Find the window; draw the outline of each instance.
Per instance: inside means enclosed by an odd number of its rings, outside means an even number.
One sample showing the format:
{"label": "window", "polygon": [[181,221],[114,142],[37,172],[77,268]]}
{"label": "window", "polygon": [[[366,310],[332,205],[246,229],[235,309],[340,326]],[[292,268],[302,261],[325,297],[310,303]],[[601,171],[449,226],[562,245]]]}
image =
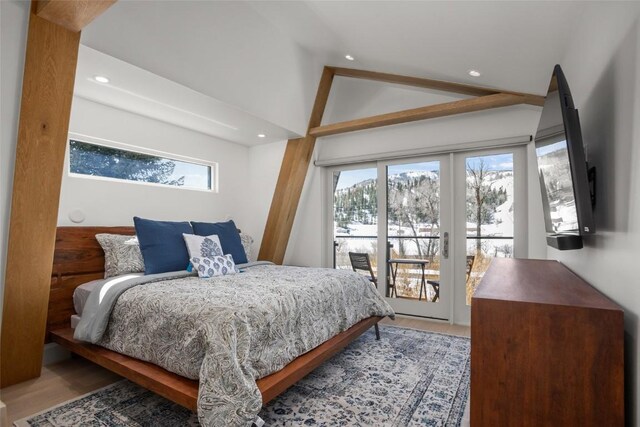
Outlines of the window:
{"label": "window", "polygon": [[217,185],[214,181],[216,164],[187,159],[181,160],[147,152],[137,151],[70,139],[69,144],[69,172],[71,176],[92,177],[105,179],[191,189],[215,191]]}

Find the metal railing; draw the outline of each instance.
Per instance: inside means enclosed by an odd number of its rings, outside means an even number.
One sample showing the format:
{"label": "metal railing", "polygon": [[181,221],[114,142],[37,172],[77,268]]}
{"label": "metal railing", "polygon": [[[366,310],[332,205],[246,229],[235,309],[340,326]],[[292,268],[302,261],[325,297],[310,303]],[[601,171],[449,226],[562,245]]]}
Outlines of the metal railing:
{"label": "metal railing", "polygon": [[[351,236],[340,235],[334,236],[333,249],[333,267],[336,268],[336,263],[337,249],[339,245],[338,239],[344,240],[353,239],[366,239],[377,240],[379,236],[371,235],[357,235]],[[402,239],[407,240],[417,240],[440,239],[441,236],[396,236],[387,236],[387,255],[386,259],[389,259],[390,249],[394,246],[388,241],[397,239],[398,240]],[[466,235],[467,240],[513,240],[514,236],[476,236]]]}
{"label": "metal railing", "polygon": [[[387,283],[389,283],[389,272],[387,266],[383,266],[381,271],[378,269],[377,260],[377,246],[378,236],[372,235],[356,235],[352,236],[344,235],[334,236],[333,255],[333,264],[334,268],[351,268],[349,259],[345,257],[344,251],[341,251],[340,256],[341,261],[338,266],[338,249],[341,241],[356,240],[371,240],[374,247],[369,249],[361,249],[357,251],[370,253],[374,271],[376,275],[382,274],[387,276]],[[468,243],[465,249],[470,255],[475,255],[476,252],[473,247],[475,240],[490,241],[505,241],[505,246],[491,245],[482,249],[485,257],[504,256],[512,256],[513,252],[513,248],[507,241],[514,241],[513,236],[484,236],[467,235],[466,239]],[[395,247],[392,241],[412,241],[439,240],[441,236],[437,235],[431,236],[424,236],[388,235],[387,240],[385,260],[391,259],[392,249]],[[436,266],[440,263],[436,260],[439,254],[439,245],[431,248],[430,254],[422,254],[419,256],[402,254],[403,257],[410,258],[423,258],[428,259],[433,263],[435,258]],[[485,266],[477,265],[477,271],[474,267],[474,277],[481,278],[486,268]],[[431,272],[432,275],[437,273]],[[437,266],[434,270],[438,270]]]}
{"label": "metal railing", "polygon": [[[338,239],[346,240],[351,239],[366,239],[375,240],[377,243],[378,236],[370,235],[360,236],[362,235],[356,235],[354,236],[334,236],[333,249],[333,267],[336,268],[337,247],[339,246]],[[402,239],[407,240],[419,240],[421,239],[425,240],[432,239],[439,239],[441,236],[387,236],[387,254],[386,259],[390,259],[390,249],[394,247],[388,240],[398,240]]]}

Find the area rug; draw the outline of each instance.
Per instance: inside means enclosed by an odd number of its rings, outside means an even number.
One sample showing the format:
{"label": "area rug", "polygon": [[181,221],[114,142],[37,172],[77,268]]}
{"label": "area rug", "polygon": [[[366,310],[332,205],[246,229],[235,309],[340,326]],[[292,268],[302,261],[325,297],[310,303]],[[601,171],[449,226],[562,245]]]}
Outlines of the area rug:
{"label": "area rug", "polygon": [[[381,325],[381,340],[376,342],[373,330],[368,331],[341,352],[326,362],[263,409],[260,414],[266,426],[460,426],[469,392],[470,340],[466,338],[397,327]],[[48,427],[77,426],[197,426],[198,422],[195,414],[128,381],[124,380],[16,422],[16,426]]]}

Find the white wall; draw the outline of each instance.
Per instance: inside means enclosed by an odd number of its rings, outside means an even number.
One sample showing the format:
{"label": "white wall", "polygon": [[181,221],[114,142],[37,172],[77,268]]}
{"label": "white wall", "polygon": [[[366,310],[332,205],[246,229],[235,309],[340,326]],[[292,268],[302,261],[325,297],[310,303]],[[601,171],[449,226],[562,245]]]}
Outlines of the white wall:
{"label": "white wall", "polygon": [[247,147],[183,128],[76,97],[74,96],[70,124],[70,132],[175,154],[197,158],[218,163],[219,189],[218,193],[73,177],[68,176],[68,164],[62,182],[58,225],[73,225],[68,216],[70,212],[79,208],[85,215],[87,219],[80,225],[132,225],[133,215],[154,219],[167,220],[196,220],[209,221],[233,218],[241,229],[248,221],[243,196],[248,183],[249,151]]}
{"label": "white wall", "polygon": [[640,5],[636,3],[608,3],[590,3],[561,64],[580,115],[583,137],[588,149],[588,159],[597,169],[596,236],[585,240],[585,248],[581,250],[562,252],[549,248],[548,257],[562,262],[625,309],[626,348],[628,425],[639,425],[637,411],[640,406],[638,387],[640,376],[638,346],[638,317],[640,313],[640,278],[638,266],[640,250],[640,33],[638,20]]}
{"label": "white wall", "polygon": [[0,260],[0,320],[2,312],[2,297],[4,286],[6,255],[12,188],[20,102],[29,11],[29,2],[7,1],[0,1],[0,124]]}
{"label": "white wall", "polygon": [[274,191],[278,177],[280,168],[286,147],[287,141],[281,141],[273,143],[251,147],[249,151],[248,187],[242,191],[246,201],[244,207],[247,214],[246,225],[242,226],[244,231],[254,238],[253,252],[256,257],[259,251]]}

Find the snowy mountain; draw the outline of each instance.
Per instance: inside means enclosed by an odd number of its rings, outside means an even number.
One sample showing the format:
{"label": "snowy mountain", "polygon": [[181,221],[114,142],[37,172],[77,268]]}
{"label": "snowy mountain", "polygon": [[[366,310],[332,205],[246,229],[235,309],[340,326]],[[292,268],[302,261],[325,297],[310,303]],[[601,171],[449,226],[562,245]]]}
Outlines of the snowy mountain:
{"label": "snowy mountain", "polygon": [[[411,171],[388,176],[388,186],[389,208],[388,215],[390,224],[395,224],[399,227],[404,227],[409,220],[416,228],[423,229],[436,227],[439,222],[439,173],[435,171]],[[339,189],[334,194],[334,218],[338,234],[351,234],[350,230],[377,224],[377,179],[366,179],[346,188]],[[481,228],[483,235],[513,235],[513,171],[486,171],[482,182],[485,201]],[[477,222],[474,217],[475,201],[472,193],[473,181],[472,177],[467,177],[467,193],[468,216],[467,229],[470,234],[474,234]]]}

